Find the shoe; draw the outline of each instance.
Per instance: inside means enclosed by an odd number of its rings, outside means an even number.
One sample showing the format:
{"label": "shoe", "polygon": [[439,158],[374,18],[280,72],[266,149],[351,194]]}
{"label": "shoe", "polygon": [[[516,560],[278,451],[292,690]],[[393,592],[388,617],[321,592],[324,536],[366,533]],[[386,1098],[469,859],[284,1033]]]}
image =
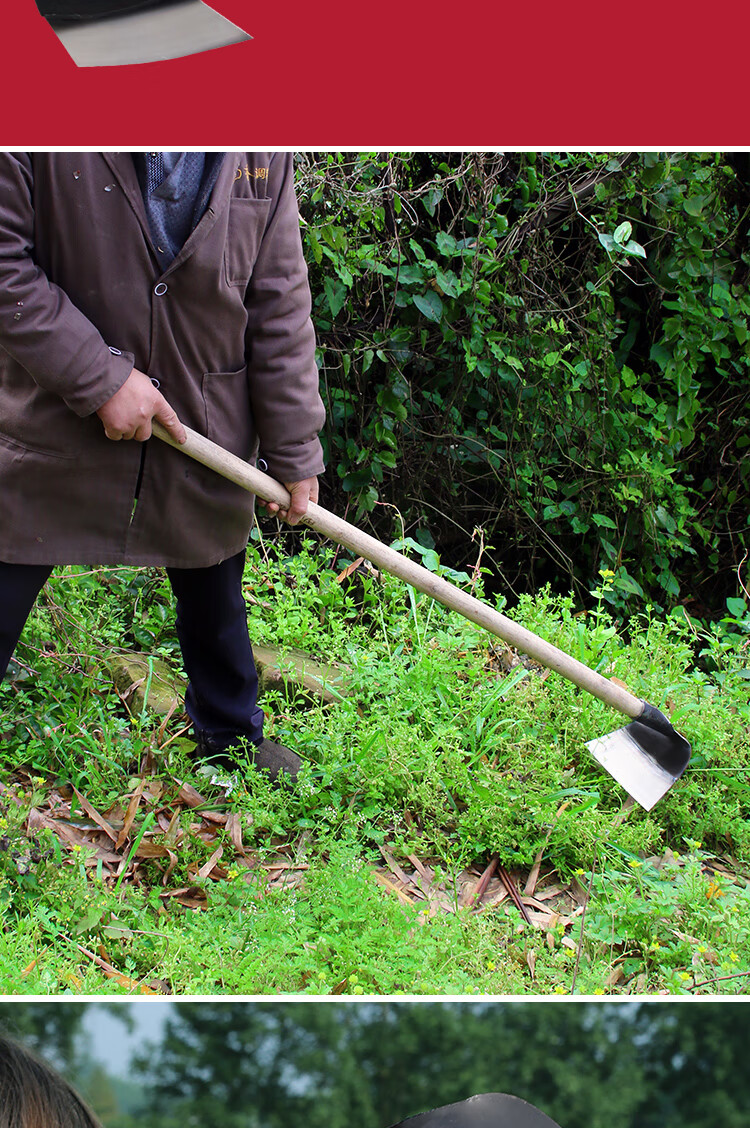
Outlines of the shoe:
{"label": "shoe", "polygon": [[303,761],[291,750],[266,738],[262,739],[260,743],[254,744],[245,737],[227,738],[218,739],[211,734],[204,731],[199,731],[195,734],[197,745],[197,755],[204,764],[235,772],[242,769],[245,763],[249,762],[268,775],[272,782],[280,782],[282,772],[288,781],[294,782],[299,774]]}

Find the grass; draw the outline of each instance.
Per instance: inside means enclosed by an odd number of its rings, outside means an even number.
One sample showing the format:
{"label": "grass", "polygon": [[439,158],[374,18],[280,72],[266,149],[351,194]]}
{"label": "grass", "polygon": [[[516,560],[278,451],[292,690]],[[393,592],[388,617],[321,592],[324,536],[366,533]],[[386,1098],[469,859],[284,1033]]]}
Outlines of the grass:
{"label": "grass", "polygon": [[[748,612],[737,599],[724,622],[707,627],[680,616],[615,624],[605,609],[606,575],[587,614],[546,590],[522,599],[512,613],[533,630],[667,711],[695,748],[689,772],[650,813],[623,804],[624,794],[587,753],[584,742],[619,725],[611,711],[560,678],[523,667],[501,668],[494,639],[395,581],[361,570],[337,583],[347,561],[306,536],[294,557],[258,539],[245,574],[251,637],[302,650],[345,667],[350,691],[330,705],[310,704],[289,688],[264,694],[268,734],[297,749],[308,764],[295,791],[274,790],[249,770],[229,796],[195,773],[185,716],[157,717],[146,708],[129,715],[105,671],[104,659],[119,646],[141,651],[180,670],[168,585],[154,569],[67,570],[54,577],[28,626],[11,679],[0,688],[5,757],[0,782],[0,984],[6,993],[418,993],[740,993],[750,984],[750,838]],[[494,879],[482,908],[467,904],[466,890],[491,860],[509,872],[520,890],[537,863],[536,902],[527,924]],[[110,816],[136,804],[115,863],[104,863],[86,844],[93,825],[84,804]],[[186,806],[176,781],[187,780],[209,799],[209,811]],[[241,827],[243,854],[229,827]]]}

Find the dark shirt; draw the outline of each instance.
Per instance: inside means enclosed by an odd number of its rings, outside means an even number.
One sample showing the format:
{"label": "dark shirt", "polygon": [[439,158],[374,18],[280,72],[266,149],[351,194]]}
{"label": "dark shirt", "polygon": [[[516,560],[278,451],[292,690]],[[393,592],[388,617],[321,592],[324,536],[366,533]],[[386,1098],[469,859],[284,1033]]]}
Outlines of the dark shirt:
{"label": "dark shirt", "polygon": [[152,236],[162,270],[166,269],[178,254],[189,236],[204,214],[222,162],[223,153],[183,152],[151,152],[133,155],[147,213]]}

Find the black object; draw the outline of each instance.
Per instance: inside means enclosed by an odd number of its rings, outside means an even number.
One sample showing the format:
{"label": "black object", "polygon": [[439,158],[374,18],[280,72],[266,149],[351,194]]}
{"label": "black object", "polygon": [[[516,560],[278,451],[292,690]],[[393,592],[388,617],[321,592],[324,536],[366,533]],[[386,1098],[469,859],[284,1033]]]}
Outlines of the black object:
{"label": "black object", "polygon": [[448,1105],[408,1118],[391,1128],[559,1128],[556,1122],[528,1103],[514,1096],[497,1093],[476,1095],[464,1101]]}
{"label": "black object", "polygon": [[170,5],[177,0],[36,0],[39,11],[47,19],[52,21],[87,20],[124,14],[130,11],[151,7],[158,7]]}
{"label": "black object", "polygon": [[683,774],[691,758],[691,747],[688,741],[676,731],[667,717],[654,706],[644,700],[644,709],[640,717],[624,727],[638,744],[663,769],[677,779]]}

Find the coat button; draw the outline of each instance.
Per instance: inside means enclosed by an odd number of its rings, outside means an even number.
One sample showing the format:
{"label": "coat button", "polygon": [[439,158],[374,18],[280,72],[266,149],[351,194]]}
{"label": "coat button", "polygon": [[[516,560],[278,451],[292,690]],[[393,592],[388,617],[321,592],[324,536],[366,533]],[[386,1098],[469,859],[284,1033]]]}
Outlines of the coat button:
{"label": "coat button", "polygon": [[157,389],[161,388],[160,387],[160,382],[157,378],[152,377],[150,378],[152,385]]}
{"label": "coat button", "polygon": [[154,295],[161,296],[167,293],[169,287],[163,281],[155,286],[154,291]]}
{"label": "coat button", "polygon": [[121,350],[111,346],[109,346],[109,349],[110,353],[116,356],[121,356],[122,354]]}

